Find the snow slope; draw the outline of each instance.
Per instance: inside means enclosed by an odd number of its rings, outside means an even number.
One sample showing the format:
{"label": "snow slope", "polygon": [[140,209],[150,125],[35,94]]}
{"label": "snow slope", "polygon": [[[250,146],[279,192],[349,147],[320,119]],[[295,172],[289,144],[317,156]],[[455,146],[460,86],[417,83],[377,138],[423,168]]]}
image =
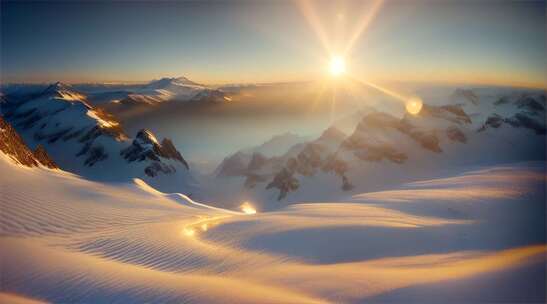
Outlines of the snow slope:
{"label": "snow slope", "polygon": [[0,152],[0,268],[1,274],[0,299],[70,303],[146,303],[358,303],[384,300],[425,302],[470,301],[483,302],[501,300],[539,302],[545,299],[545,162],[481,168],[464,174],[417,182],[386,191],[359,194],[342,201],[294,205],[275,212],[246,215],[197,203],[182,195],[159,193],[140,180],[124,184],[108,184],[92,182],[63,171],[23,167]]}

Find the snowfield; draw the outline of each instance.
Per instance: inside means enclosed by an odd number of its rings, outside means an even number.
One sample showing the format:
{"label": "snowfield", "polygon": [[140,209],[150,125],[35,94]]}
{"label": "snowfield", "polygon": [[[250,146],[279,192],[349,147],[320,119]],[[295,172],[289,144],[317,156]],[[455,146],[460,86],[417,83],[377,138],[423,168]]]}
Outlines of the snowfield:
{"label": "snowfield", "polygon": [[454,176],[405,184],[390,190],[349,196],[346,200],[297,204],[272,212],[251,214],[209,207],[178,194],[166,194],[156,191],[140,180],[130,183],[96,183],[57,169],[29,168],[17,164],[0,152],[0,260],[2,279],[0,298],[1,302],[20,303],[52,302],[62,303],[290,303],[449,302],[543,302],[545,298],[545,268],[546,258],[545,235],[545,161],[479,168]]}

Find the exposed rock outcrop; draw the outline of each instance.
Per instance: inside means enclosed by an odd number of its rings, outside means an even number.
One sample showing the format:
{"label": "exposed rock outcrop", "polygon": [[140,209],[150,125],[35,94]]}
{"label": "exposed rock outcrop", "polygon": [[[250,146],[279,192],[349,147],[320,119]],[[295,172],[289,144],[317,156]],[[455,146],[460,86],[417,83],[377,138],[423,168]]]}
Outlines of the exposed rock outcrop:
{"label": "exposed rock outcrop", "polygon": [[41,165],[50,168],[58,168],[54,161],[48,155],[43,146],[39,146],[33,151],[26,145],[16,130],[12,128],[10,124],[4,120],[4,118],[0,115],[0,151],[7,155],[19,163],[26,166],[33,167]]}
{"label": "exposed rock outcrop", "polygon": [[140,162],[148,160],[153,162],[145,168],[145,173],[150,176],[156,176],[159,171],[167,174],[175,172],[177,170],[172,166],[162,163],[161,158],[169,159],[173,159],[183,164],[186,169],[189,169],[189,165],[179,152],[174,146],[171,140],[167,139],[163,139],[162,143],[160,144],[153,133],[150,130],[142,129],[137,134],[131,145],[120,152],[120,155],[129,162],[139,161]]}

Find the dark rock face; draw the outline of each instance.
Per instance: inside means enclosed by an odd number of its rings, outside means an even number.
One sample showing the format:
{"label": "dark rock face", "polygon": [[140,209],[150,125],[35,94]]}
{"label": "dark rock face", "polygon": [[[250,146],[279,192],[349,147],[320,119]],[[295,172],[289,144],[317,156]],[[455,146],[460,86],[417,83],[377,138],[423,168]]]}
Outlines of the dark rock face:
{"label": "dark rock face", "polygon": [[217,176],[221,177],[236,176],[245,176],[247,173],[249,155],[241,152],[237,153],[224,159],[218,171]]}
{"label": "dark rock face", "polygon": [[187,168],[185,169],[189,169],[189,165],[183,157],[181,153],[176,149],[173,143],[170,139],[166,138],[164,138],[156,152],[161,156],[165,158],[178,160],[180,162]]}
{"label": "dark rock face", "polygon": [[510,117],[504,118],[498,114],[494,114],[488,117],[484,124],[478,129],[478,132],[482,132],[489,128],[493,128],[495,129],[500,127],[504,124],[506,124],[516,128],[527,128],[532,130],[536,132],[536,134],[545,134],[545,126],[533,119],[529,116],[522,113],[518,113]]}
{"label": "dark rock face", "polygon": [[520,98],[515,102],[516,106],[520,109],[526,110],[532,113],[536,114],[540,112],[544,112],[545,110],[545,95],[541,95],[538,99],[536,99],[530,96],[523,96]]}
{"label": "dark rock face", "polygon": [[464,143],[468,142],[467,141],[467,139],[464,133],[458,127],[452,126],[446,129],[446,134],[449,139],[453,141]]}
{"label": "dark rock face", "polygon": [[542,124],[536,120],[523,113],[518,113],[511,119],[509,119],[509,123],[514,126],[516,127],[520,127],[527,128],[533,130],[536,134],[541,135],[546,134],[546,128],[544,124]]}
{"label": "dark rock face", "polygon": [[306,176],[310,176],[315,175],[318,169],[322,166],[324,154],[326,150],[324,147],[316,143],[310,143],[298,154],[296,158],[291,158],[287,163],[287,167],[291,170],[293,170],[301,175]]}
{"label": "dark rock face", "polygon": [[406,116],[402,121],[391,115],[380,112],[376,112],[366,115],[358,126],[356,130],[343,144],[345,148],[354,151],[355,156],[363,160],[374,161],[378,161],[385,158],[397,163],[401,163],[405,161],[407,157],[404,153],[397,151],[393,144],[379,138],[373,140],[361,135],[369,133],[370,130],[377,130],[384,131],[393,130],[406,135],[414,140],[426,149],[436,152],[442,151],[439,145],[439,140],[433,131],[429,131],[421,130],[412,125],[412,124]]}
{"label": "dark rock face", "polygon": [[461,124],[465,123],[469,124],[472,123],[471,118],[466,114],[461,105],[454,105],[432,106],[424,104],[421,111],[418,115],[420,117],[434,117],[443,119],[457,124]]}
{"label": "dark rock face", "polygon": [[398,130],[417,141],[424,148],[438,153],[443,152],[439,145],[440,141],[433,131],[423,131],[414,129],[411,127],[407,128],[402,128]]}
{"label": "dark rock face", "polygon": [[226,93],[220,90],[204,90],[200,92],[197,95],[192,98],[192,101],[202,102],[217,103],[225,102],[226,101],[230,99],[225,99],[226,95]]}
{"label": "dark rock face", "polygon": [[356,150],[353,154],[359,159],[365,161],[380,161],[384,159],[400,164],[406,161],[408,157],[405,153],[399,152],[393,147],[386,144],[372,145],[363,144],[359,146],[354,146]]}
{"label": "dark rock face", "polygon": [[[538,135],[542,135],[546,134],[545,116],[546,100],[545,95],[540,95],[535,97],[526,95],[524,95],[514,101],[514,105],[520,111],[511,116],[504,117],[496,113],[491,114],[477,131],[482,132],[489,128],[495,129],[500,127],[505,124],[515,128],[524,128],[532,130]],[[501,106],[506,106],[511,102],[506,97],[504,102],[496,102],[496,105]]]}
{"label": "dark rock face", "polygon": [[84,164],[88,166],[92,166],[97,162],[104,160],[108,158],[108,154],[105,153],[104,147],[100,145],[97,145],[90,148],[87,153],[87,157],[84,163]]}
{"label": "dark rock face", "polygon": [[267,163],[268,159],[263,155],[261,153],[255,152],[252,156],[248,166],[247,169],[249,171],[255,171],[260,169]]}
{"label": "dark rock face", "polygon": [[342,184],[341,188],[346,191],[351,190],[353,187],[345,174],[348,169],[348,165],[344,160],[337,158],[336,151],[340,146],[345,136],[346,135],[334,128],[329,128],[316,140],[305,145],[295,157],[291,157],[286,160],[284,165],[274,176],[272,181],[267,185],[267,189],[275,188],[279,190],[278,200],[285,198],[289,192],[298,190],[300,184],[296,175],[303,177],[312,176],[320,172],[333,173],[342,180]]}
{"label": "dark rock face", "polygon": [[167,165],[161,162],[153,162],[153,163],[145,168],[145,174],[151,177],[157,176],[159,172],[166,174],[176,173],[176,169],[173,166]]}
{"label": "dark rock face", "polygon": [[510,103],[510,99],[506,96],[503,96],[501,97],[497,100],[494,102],[494,105],[498,106],[499,105],[504,105]]}
{"label": "dark rock face", "polygon": [[145,173],[150,176],[156,176],[160,172],[168,174],[176,172],[175,168],[162,162],[162,159],[173,159],[183,164],[187,170],[189,168],[188,163],[176,149],[170,139],[164,139],[161,144],[160,144],[152,132],[143,128],[138,133],[130,146],[122,150],[119,154],[122,156],[129,162],[139,161],[140,162],[147,160],[152,161],[151,165],[147,166],[145,169]]}
{"label": "dark rock face", "polygon": [[49,168],[58,168],[42,146],[38,146],[34,152],[27,147],[23,140],[12,126],[4,120],[4,118],[0,115],[0,151],[13,158],[23,165],[31,167],[42,165]]}
{"label": "dark rock face", "polygon": [[462,98],[467,101],[471,102],[472,104],[477,105],[479,104],[479,98],[472,90],[464,89],[456,89],[452,96],[454,98]]}
{"label": "dark rock face", "polygon": [[50,157],[45,149],[42,145],[38,145],[34,152],[33,151],[34,156],[38,161],[40,163],[45,166],[49,168],[58,168],[58,167],[55,163]]}
{"label": "dark rock face", "polygon": [[504,122],[504,118],[503,118],[499,115],[495,113],[494,113],[486,119],[485,123],[483,125],[479,130],[479,131],[483,131],[490,127],[493,128],[499,128]]}
{"label": "dark rock face", "polygon": [[281,200],[286,197],[289,192],[297,190],[299,186],[299,181],[293,176],[293,172],[289,171],[288,169],[284,168],[277,174],[275,176],[272,182],[269,183],[266,188],[267,189],[275,188],[279,190],[278,200]]}
{"label": "dark rock face", "polygon": [[268,176],[261,175],[257,174],[250,173],[246,175],[246,178],[244,183],[244,187],[248,188],[252,188],[256,187],[257,184],[260,183],[266,182],[268,180]]}
{"label": "dark rock face", "polygon": [[349,191],[353,189],[354,186],[351,184],[347,176],[346,177],[346,173],[349,169],[349,166],[346,161],[341,159],[337,158],[336,154],[332,154],[327,157],[324,164],[322,168],[323,172],[333,172],[342,179],[342,184],[341,188],[345,191]]}

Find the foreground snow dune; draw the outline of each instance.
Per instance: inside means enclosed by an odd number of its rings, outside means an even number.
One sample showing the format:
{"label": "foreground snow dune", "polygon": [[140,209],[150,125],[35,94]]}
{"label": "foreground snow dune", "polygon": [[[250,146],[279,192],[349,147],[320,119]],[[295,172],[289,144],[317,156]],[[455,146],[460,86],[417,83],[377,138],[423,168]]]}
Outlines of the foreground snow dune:
{"label": "foreground snow dune", "polygon": [[21,167],[0,153],[0,244],[1,300],[9,302],[112,303],[170,302],[175,303],[352,303],[389,301],[412,302],[483,302],[487,301],[542,302],[545,298],[545,162],[483,168],[457,176],[411,183],[389,191],[359,194],[344,201],[299,204],[274,212],[247,215],[196,203],[182,195],[159,193],[140,181],[130,184],[103,184],[88,181],[59,170]]}

